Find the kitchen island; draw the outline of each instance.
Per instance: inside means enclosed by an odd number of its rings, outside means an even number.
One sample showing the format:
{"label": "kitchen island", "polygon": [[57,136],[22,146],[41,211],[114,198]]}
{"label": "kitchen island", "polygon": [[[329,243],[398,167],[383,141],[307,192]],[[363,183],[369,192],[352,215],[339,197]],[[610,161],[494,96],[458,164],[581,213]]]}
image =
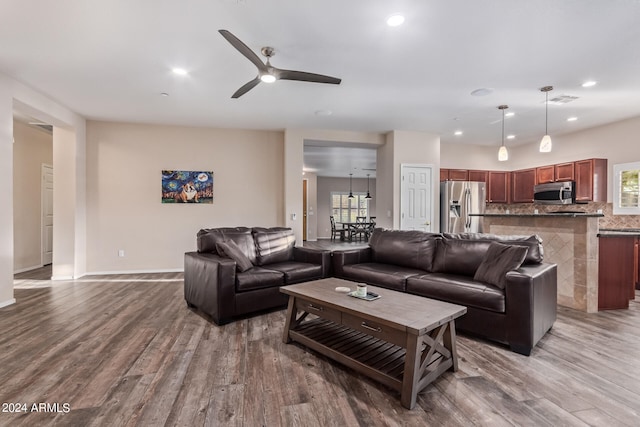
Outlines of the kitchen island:
{"label": "kitchen island", "polygon": [[544,261],[558,264],[558,304],[578,310],[592,312],[598,312],[598,219],[605,215],[598,213],[558,212],[552,213],[494,213],[476,214],[483,217],[484,232],[501,235],[525,235],[536,234],[543,239]]}

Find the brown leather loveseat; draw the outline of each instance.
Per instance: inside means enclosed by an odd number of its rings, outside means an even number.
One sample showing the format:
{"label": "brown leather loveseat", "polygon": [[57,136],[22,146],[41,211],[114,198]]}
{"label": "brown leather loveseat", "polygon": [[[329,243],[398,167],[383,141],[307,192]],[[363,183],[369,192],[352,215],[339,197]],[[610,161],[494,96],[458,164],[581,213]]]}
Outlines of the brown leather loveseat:
{"label": "brown leather loveseat", "polygon": [[543,249],[539,236],[503,236],[469,233],[455,234],[376,229],[372,235],[367,248],[333,252],[333,274],[337,277],[467,306],[467,314],[455,321],[457,329],[508,345],[515,352],[528,355],[536,344],[552,326],[556,318],[557,290],[557,265],[543,262]]}
{"label": "brown leather loveseat", "polygon": [[280,286],[328,277],[330,273],[330,251],[295,247],[295,236],[290,228],[258,228],[234,227],[225,228],[201,229],[197,235],[197,252],[189,252],[184,255],[184,296],[188,305],[209,315],[217,325],[227,323],[235,317],[285,305],[288,297],[279,290]]}

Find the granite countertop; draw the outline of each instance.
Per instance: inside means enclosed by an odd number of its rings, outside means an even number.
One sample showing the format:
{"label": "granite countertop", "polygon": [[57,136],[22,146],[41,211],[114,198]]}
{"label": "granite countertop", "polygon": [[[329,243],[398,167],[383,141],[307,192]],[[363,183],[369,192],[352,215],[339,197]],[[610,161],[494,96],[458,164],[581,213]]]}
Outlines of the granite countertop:
{"label": "granite countertop", "polygon": [[539,214],[531,213],[492,213],[474,214],[470,214],[470,216],[497,217],[569,217],[573,218],[592,217],[604,217],[604,214],[600,213],[568,212],[555,212],[551,213],[537,213]]}
{"label": "granite countertop", "polygon": [[615,229],[601,228],[598,233],[598,237],[640,237],[640,229],[629,228],[621,229]]}

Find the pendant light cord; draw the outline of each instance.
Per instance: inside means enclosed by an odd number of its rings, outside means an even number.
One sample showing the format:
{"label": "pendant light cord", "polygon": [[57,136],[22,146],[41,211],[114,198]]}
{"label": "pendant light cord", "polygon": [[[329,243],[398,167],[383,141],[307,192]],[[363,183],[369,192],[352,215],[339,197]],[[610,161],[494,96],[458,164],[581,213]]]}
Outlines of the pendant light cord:
{"label": "pendant light cord", "polygon": [[545,135],[548,135],[548,92],[549,91],[545,92],[546,97],[545,108]]}

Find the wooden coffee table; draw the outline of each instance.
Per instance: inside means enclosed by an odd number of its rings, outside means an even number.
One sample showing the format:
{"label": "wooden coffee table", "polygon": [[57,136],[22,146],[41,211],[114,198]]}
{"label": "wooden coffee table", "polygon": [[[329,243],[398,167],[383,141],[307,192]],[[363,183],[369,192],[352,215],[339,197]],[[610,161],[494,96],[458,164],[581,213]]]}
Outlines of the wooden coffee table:
{"label": "wooden coffee table", "polygon": [[282,287],[281,291],[290,296],[283,338],[284,343],[296,341],[400,392],[402,406],[411,409],[415,406],[418,393],[448,369],[457,370],[455,319],[466,313],[466,307],[368,285],[368,290],[379,294],[381,298],[374,301],[365,301],[336,291],[335,287],[344,286],[355,290],[356,283],[334,278],[320,280]]}

